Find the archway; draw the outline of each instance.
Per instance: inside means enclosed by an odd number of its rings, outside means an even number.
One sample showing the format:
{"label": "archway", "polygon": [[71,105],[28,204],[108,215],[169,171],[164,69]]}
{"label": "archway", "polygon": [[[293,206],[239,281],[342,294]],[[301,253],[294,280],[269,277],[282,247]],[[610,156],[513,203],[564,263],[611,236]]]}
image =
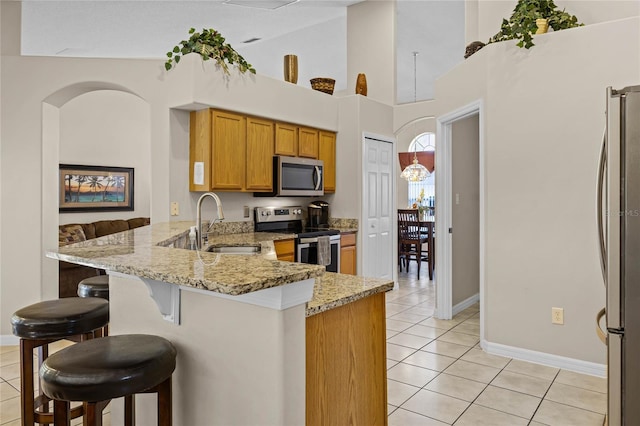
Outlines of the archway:
{"label": "archway", "polygon": [[[139,110],[147,111],[143,117],[134,117],[145,130],[141,132],[145,140],[141,142],[146,146],[145,152],[150,153],[150,112],[148,102],[133,91],[120,85],[104,82],[82,82],[59,89],[45,98],[42,102],[42,233],[41,249],[43,252],[47,249],[58,246],[57,233],[59,222],[58,198],[59,190],[58,176],[59,170],[61,142],[61,115],[65,106],[70,102],[78,99],[87,94],[95,94],[99,92],[124,94],[135,104],[143,104]],[[52,259],[44,258],[42,266],[41,293],[43,299],[57,298],[58,287],[57,283],[58,271],[58,262]],[[95,113],[100,114],[105,112],[105,107],[98,104]],[[149,192],[149,178],[141,179],[141,183],[146,182],[147,187],[144,191]],[[126,129],[115,129],[124,132]],[[148,162],[151,157],[147,154]]]}

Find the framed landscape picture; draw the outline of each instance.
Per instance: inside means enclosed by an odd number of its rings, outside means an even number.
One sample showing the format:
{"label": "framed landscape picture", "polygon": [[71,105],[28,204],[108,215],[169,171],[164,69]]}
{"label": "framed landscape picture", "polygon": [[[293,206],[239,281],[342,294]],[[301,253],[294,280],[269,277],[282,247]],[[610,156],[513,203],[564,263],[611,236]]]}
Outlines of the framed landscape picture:
{"label": "framed landscape picture", "polygon": [[59,164],[59,186],[60,190],[59,201],[59,212],[121,211],[134,211],[134,168],[77,165]]}

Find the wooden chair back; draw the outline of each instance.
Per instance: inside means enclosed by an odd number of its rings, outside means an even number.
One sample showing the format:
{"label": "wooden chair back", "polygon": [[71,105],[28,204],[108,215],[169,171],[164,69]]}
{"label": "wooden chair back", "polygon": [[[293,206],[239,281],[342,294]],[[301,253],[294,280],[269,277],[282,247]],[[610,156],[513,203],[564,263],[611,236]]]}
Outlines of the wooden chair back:
{"label": "wooden chair back", "polygon": [[420,227],[418,211],[417,209],[398,209],[398,236],[401,241],[413,240],[413,241],[421,239],[420,234]]}

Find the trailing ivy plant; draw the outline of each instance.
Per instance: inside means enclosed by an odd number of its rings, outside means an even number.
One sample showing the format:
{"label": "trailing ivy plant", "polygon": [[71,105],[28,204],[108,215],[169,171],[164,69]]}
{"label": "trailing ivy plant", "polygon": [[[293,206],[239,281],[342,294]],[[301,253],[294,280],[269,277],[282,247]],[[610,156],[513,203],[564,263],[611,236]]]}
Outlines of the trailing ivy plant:
{"label": "trailing ivy plant", "polygon": [[552,0],[519,0],[509,20],[503,19],[500,31],[489,40],[490,43],[514,39],[520,40],[516,46],[527,48],[534,46],[532,35],[537,31],[536,19],[546,18],[550,27],[557,31],[584,25],[578,22],[577,17],[568,13],[564,9],[560,11]]}
{"label": "trailing ivy plant", "polygon": [[248,71],[254,74],[256,73],[255,69],[229,44],[225,42],[225,38],[217,31],[213,29],[203,29],[202,32],[197,32],[193,27],[188,31],[191,36],[188,40],[183,40],[169,52],[167,52],[168,59],[165,64],[166,70],[170,70],[176,64],[180,62],[181,57],[189,53],[197,53],[201,55],[204,60],[214,59],[223,70],[225,74],[229,75],[229,69],[228,65],[234,65],[243,73]]}

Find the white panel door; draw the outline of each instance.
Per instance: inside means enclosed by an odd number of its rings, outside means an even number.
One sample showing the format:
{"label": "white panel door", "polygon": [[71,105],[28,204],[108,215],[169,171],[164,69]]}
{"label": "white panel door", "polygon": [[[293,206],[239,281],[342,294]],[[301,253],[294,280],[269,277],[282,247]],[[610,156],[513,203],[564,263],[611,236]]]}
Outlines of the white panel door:
{"label": "white panel door", "polygon": [[391,192],[393,181],[393,144],[389,142],[373,139],[366,137],[365,141],[364,152],[364,207],[365,242],[362,275],[366,276],[389,279],[393,279],[393,224]]}

